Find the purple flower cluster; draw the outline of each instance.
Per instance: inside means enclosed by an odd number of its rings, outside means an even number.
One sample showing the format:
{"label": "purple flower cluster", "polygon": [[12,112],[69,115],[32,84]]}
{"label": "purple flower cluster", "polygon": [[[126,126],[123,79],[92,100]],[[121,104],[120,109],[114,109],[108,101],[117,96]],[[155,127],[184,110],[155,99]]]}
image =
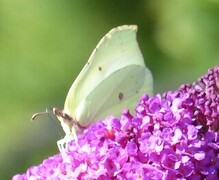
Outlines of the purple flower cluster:
{"label": "purple flower cluster", "polygon": [[201,78],[195,83],[181,86],[177,91],[151,97],[144,95],[136,107],[136,112],[133,117],[128,110],[124,110],[120,120],[113,117],[109,117],[102,121],[97,122],[84,131],[78,138],[78,145],[75,145],[74,141],[70,143],[69,149],[47,159],[41,165],[30,167],[25,174],[13,176],[13,180],[28,179],[128,179],[132,180],[139,179],[189,179],[194,180],[209,179],[207,180],[219,179],[219,85],[219,65],[213,69],[209,70],[207,74]]}

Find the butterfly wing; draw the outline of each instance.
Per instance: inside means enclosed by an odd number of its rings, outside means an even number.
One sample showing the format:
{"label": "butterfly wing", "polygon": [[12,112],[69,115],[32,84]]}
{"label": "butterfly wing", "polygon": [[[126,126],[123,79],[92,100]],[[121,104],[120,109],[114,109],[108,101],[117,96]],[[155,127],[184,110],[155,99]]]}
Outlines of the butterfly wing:
{"label": "butterfly wing", "polygon": [[78,121],[80,125],[85,127],[96,121],[100,118],[104,118],[105,116],[110,114],[115,115],[120,113],[123,108],[126,108],[126,105],[136,103],[139,97],[139,93],[146,92],[150,94],[152,93],[152,76],[149,70],[145,66],[143,58],[136,39],[137,26],[121,26],[113,29],[103,37],[93,52],[87,63],[73,84],[69,91],[65,102],[64,111]]}
{"label": "butterfly wing", "polygon": [[150,92],[151,94],[152,89],[150,88],[152,84],[150,74],[146,68],[142,66],[136,65],[129,65],[115,72],[99,84],[86,98],[81,101],[77,107],[75,112],[81,120],[79,123],[83,126],[88,126],[97,120],[103,119],[106,116],[111,114],[117,116],[121,114],[121,110],[125,108],[133,109],[137,101],[144,92]]}

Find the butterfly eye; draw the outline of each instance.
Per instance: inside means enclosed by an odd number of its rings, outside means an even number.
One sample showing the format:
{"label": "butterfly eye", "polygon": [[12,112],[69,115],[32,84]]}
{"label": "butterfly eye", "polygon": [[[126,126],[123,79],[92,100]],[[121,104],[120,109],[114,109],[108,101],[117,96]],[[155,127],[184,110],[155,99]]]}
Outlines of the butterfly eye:
{"label": "butterfly eye", "polygon": [[62,116],[65,120],[69,121],[73,120],[72,119],[68,114],[64,113],[63,112]]}

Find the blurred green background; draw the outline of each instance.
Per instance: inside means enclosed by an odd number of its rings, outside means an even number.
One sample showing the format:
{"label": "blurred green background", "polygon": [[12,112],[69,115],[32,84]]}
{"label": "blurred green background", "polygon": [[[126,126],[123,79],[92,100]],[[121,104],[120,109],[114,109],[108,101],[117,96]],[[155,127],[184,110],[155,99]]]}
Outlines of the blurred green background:
{"label": "blurred green background", "polygon": [[11,179],[12,175],[25,172],[28,167],[39,164],[46,158],[58,152],[56,141],[61,138],[59,131],[63,134],[58,121],[54,118],[40,117],[36,122],[30,122],[31,114],[44,110],[49,107],[62,107],[69,88],[89,57],[92,51],[103,36],[114,27],[126,24],[138,24],[138,40],[147,65],[153,73],[155,93],[160,93],[170,90],[175,90],[180,84],[194,81],[208,70],[219,62],[219,2],[215,0],[192,0],[188,1],[160,0],[139,0],[131,1],[123,0],[119,1],[113,0],[100,1],[96,0],[91,1],[85,0],[45,0],[15,1],[1,0],[0,5],[0,94],[1,119],[0,124],[0,179]]}

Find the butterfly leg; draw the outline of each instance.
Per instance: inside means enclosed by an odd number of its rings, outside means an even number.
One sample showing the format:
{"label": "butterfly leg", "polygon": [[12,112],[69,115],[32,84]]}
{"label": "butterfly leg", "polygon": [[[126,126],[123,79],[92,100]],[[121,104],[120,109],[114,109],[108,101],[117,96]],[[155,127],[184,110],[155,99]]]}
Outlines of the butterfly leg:
{"label": "butterfly leg", "polygon": [[65,149],[67,149],[69,144],[73,139],[75,140],[75,144],[78,145],[78,140],[76,132],[74,128],[72,128],[72,133],[68,134],[66,134],[66,136],[62,139],[58,141],[57,142],[58,148],[60,152]]}
{"label": "butterfly leg", "polygon": [[67,143],[66,142],[66,138],[65,137],[62,139],[57,141],[57,145],[60,152],[64,150],[65,148],[66,150]]}

